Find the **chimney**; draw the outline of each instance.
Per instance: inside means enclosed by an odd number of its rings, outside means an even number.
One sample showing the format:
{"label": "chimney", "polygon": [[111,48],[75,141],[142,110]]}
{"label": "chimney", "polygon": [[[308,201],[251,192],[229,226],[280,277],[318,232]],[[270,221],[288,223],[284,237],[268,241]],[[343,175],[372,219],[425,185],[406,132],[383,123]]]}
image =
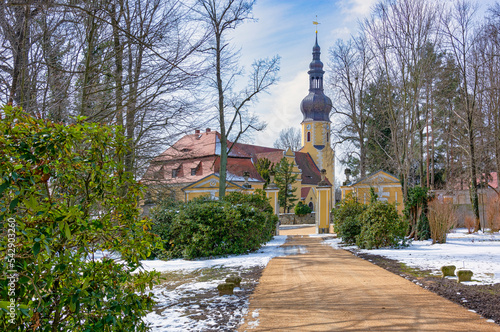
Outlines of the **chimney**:
{"label": "chimney", "polygon": [[195,132],[195,134],[200,134],[200,130],[198,129],[196,129]]}
{"label": "chimney", "polygon": [[211,131],[211,129],[210,128],[206,128],[206,133],[210,133]]}

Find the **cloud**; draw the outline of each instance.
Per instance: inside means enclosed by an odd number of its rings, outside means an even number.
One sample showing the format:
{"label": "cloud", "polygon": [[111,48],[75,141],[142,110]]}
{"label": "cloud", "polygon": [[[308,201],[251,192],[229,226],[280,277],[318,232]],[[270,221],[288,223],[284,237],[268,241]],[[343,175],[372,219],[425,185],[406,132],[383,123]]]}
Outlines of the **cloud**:
{"label": "cloud", "polygon": [[341,0],[339,3],[342,12],[345,16],[345,20],[351,21],[359,19],[359,18],[368,16],[372,7],[376,2],[378,0]]}
{"label": "cloud", "polygon": [[255,144],[259,145],[272,147],[274,142],[278,137],[280,131],[285,128],[292,127],[300,128],[300,124],[302,120],[302,114],[300,110],[300,104],[302,100],[308,93],[308,79],[307,72],[305,71],[298,74],[291,80],[279,83],[271,90],[269,95],[264,96],[259,99],[259,103],[254,110],[259,116],[261,120],[265,121],[268,125],[265,131],[255,134]]}
{"label": "cloud", "polygon": [[343,40],[349,39],[352,33],[350,29],[348,27],[344,26],[345,27],[336,28],[330,31],[329,34],[329,38],[332,40],[341,39],[345,39]]}

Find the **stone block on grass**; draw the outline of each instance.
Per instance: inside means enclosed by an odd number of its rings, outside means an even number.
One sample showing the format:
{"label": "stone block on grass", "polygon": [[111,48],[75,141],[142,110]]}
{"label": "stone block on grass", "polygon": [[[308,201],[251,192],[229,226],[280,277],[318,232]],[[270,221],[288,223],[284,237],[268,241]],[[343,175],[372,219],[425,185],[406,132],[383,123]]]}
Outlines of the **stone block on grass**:
{"label": "stone block on grass", "polygon": [[447,276],[455,276],[455,274],[456,266],[452,265],[447,265],[449,266],[442,266],[441,269],[442,274],[443,278]]}
{"label": "stone block on grass", "polygon": [[219,295],[233,295],[233,290],[235,286],[235,284],[230,282],[226,282],[226,283],[219,284],[217,287],[219,291]]}
{"label": "stone block on grass", "polygon": [[458,276],[458,281],[459,283],[465,281],[471,281],[472,275],[473,277],[473,272],[469,270],[459,270],[456,272],[457,278]]}
{"label": "stone block on grass", "polygon": [[240,284],[242,280],[242,278],[238,276],[231,276],[225,279],[226,283],[233,283],[236,287],[240,287]]}

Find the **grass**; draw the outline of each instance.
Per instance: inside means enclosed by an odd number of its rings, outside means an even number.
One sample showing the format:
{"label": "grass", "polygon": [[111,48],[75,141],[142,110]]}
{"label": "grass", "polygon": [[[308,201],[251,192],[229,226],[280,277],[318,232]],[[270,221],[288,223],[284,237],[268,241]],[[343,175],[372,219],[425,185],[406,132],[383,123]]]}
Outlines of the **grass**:
{"label": "grass", "polygon": [[229,268],[219,267],[213,267],[211,268],[199,269],[191,271],[175,271],[163,272],[159,278],[160,282],[159,284],[166,288],[168,290],[173,290],[182,285],[195,282],[207,282],[209,281],[223,279],[235,272]]}
{"label": "grass", "polygon": [[421,269],[411,267],[402,262],[398,262],[400,267],[401,272],[412,276],[416,278],[433,277],[437,277],[429,270],[419,270]]}

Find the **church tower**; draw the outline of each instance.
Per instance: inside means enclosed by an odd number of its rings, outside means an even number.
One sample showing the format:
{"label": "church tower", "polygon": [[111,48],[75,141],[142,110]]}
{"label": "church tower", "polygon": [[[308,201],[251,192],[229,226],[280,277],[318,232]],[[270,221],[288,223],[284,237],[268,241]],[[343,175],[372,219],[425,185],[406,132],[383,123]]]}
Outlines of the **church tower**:
{"label": "church tower", "polygon": [[303,115],[302,128],[302,149],[299,151],[309,153],[320,170],[323,169],[327,170],[326,176],[331,183],[334,184],[334,152],[331,146],[330,128],[331,124],[329,115],[332,108],[332,102],[330,98],[324,94],[323,83],[323,64],[320,59],[321,54],[316,31],[316,39],[312,54],[313,58],[308,70],[309,78],[309,94],[302,100],[300,108]]}

